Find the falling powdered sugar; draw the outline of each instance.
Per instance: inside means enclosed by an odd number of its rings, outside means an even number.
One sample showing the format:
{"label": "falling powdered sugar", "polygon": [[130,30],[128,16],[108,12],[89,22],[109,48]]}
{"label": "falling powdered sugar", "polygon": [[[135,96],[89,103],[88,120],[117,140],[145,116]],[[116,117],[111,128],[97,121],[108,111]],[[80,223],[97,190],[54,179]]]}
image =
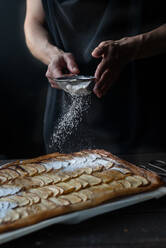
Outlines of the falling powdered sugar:
{"label": "falling powdered sugar", "polygon": [[62,152],[63,148],[63,146],[69,137],[78,129],[79,125],[82,121],[84,116],[84,114],[86,114],[91,103],[91,96],[89,95],[85,96],[71,96],[72,103],[71,104],[69,107],[68,111],[61,117],[57,126],[55,126],[51,137],[49,147],[50,151],[52,151],[54,150]]}

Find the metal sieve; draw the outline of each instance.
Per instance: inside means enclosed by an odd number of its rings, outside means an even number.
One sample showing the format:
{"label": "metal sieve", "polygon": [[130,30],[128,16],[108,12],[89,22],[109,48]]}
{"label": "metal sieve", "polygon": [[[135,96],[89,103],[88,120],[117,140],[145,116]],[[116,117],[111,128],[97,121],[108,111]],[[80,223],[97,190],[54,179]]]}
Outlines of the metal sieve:
{"label": "metal sieve", "polygon": [[94,86],[94,83],[95,77],[91,76],[75,75],[71,76],[67,76],[56,78],[54,80],[60,88],[72,95],[79,96],[85,96],[91,94]]}

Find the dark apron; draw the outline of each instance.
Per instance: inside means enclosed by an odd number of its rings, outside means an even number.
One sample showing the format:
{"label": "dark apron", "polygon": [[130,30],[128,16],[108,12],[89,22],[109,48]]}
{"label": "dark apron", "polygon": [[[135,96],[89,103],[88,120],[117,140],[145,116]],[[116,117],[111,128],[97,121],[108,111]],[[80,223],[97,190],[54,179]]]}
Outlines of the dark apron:
{"label": "dark apron", "polygon": [[[125,68],[116,84],[111,89],[106,96],[101,99],[97,99],[96,95],[92,95],[92,102],[88,114],[85,115],[83,121],[77,130],[74,130],[72,135],[64,145],[63,152],[70,152],[87,148],[102,148],[117,154],[126,153],[161,151],[166,150],[166,137],[165,126],[166,122],[163,114],[165,110],[164,91],[165,70],[163,62],[166,56],[164,55],[131,63]],[[73,53],[80,69],[81,74],[90,75],[94,75],[95,70],[99,60],[92,58],[91,52],[101,41],[119,39],[123,37],[149,31],[165,22],[165,14],[163,8],[163,2],[159,1],[157,6],[151,1],[151,7],[143,1],[105,0],[100,1],[74,0],[59,1],[53,0],[42,0],[46,15],[47,25],[54,44],[65,51]],[[67,111],[71,102],[70,97],[65,92],[48,87],[48,91],[44,123],[44,136],[46,151],[49,152],[48,146],[53,129],[58,123],[59,118]]]}

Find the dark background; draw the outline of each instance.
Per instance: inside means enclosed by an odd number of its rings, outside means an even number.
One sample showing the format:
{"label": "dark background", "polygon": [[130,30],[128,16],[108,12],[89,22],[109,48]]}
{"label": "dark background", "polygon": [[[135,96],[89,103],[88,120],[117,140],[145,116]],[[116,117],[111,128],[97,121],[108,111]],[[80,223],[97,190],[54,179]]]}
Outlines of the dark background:
{"label": "dark background", "polygon": [[42,129],[44,108],[47,85],[47,80],[45,76],[46,67],[32,57],[25,44],[24,32],[23,31],[23,26],[25,14],[25,0],[0,0],[0,77],[0,115],[1,119],[0,124],[0,155],[4,155],[10,158],[21,158],[30,157],[42,154],[44,148],[43,144]]}

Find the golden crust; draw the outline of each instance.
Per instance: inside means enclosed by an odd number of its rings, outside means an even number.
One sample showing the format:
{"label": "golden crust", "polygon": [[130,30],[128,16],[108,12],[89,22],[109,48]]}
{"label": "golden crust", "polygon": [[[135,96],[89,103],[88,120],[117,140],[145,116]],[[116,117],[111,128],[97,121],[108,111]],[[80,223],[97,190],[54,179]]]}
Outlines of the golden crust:
{"label": "golden crust", "polygon": [[[162,185],[163,183],[158,175],[154,173],[138,167],[104,150],[84,150],[84,151],[71,154],[63,154],[55,153],[42,156],[29,160],[12,162],[2,166],[0,169],[0,175],[6,179],[0,180],[0,185],[6,185],[6,180],[8,185],[21,186],[23,192],[19,192],[19,196],[12,196],[12,202],[16,199],[20,199],[23,207],[15,208],[12,210],[8,217],[8,221],[4,222],[0,218],[0,233],[26,226],[31,225],[43,220],[63,214],[96,206],[106,201],[115,199],[119,197],[125,196],[152,190]],[[89,154],[98,154],[102,156],[102,158],[109,158],[122,166],[128,173],[124,174],[118,171],[114,171],[111,164],[108,168],[102,166],[98,166],[95,168],[87,168],[83,170],[78,169],[78,170],[69,173],[58,170],[53,173],[43,169],[41,164],[41,168],[35,170],[35,165],[57,159],[58,161],[71,159],[74,157],[84,156]],[[14,172],[12,173],[10,179],[10,170],[7,170],[8,174],[2,173],[9,167],[17,171],[19,176],[14,179]],[[61,181],[54,180],[54,176],[60,178]],[[4,200],[6,197],[0,197],[0,202]],[[22,181],[26,183],[25,185],[21,185]],[[49,179],[49,173],[51,176]],[[33,165],[31,169],[31,164]],[[58,172],[60,176],[58,177]],[[7,200],[10,196],[6,198]]]}

